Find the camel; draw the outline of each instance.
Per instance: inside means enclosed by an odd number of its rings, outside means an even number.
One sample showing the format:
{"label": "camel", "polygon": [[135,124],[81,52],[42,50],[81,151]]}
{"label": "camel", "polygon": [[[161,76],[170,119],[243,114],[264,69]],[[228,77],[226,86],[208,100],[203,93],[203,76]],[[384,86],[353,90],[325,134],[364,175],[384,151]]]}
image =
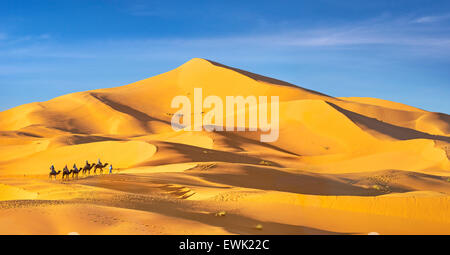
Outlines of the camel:
{"label": "camel", "polygon": [[49,173],[49,178],[52,179],[53,177],[54,175],[55,177],[55,181],[57,177],[57,175],[58,175],[62,172],[60,170],[56,172],[52,171]]}
{"label": "camel", "polygon": [[103,172],[103,168],[104,168],[109,164],[107,163],[102,164],[104,165],[100,164],[95,164],[94,169],[94,174],[96,174],[96,170],[99,169],[100,169],[100,174],[104,173]]}
{"label": "camel", "polygon": [[75,168],[71,170],[72,174],[72,178],[73,180],[75,176],[76,178],[77,180],[78,178],[79,171],[80,172],[83,170],[80,168],[73,167]]}
{"label": "camel", "polygon": [[68,170],[67,166],[63,169],[62,178],[63,182],[66,176],[66,180],[68,180],[69,177],[72,172],[72,170]]}
{"label": "camel", "polygon": [[82,171],[84,176],[85,175],[87,171],[88,175],[90,175],[90,171],[96,164],[94,163],[90,164],[88,163],[83,167]]}

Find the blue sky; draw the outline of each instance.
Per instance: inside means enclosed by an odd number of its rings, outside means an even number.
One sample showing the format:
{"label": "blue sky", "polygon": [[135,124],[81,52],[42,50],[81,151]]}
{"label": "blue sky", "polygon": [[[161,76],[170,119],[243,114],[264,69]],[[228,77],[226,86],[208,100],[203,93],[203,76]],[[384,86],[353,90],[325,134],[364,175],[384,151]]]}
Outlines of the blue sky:
{"label": "blue sky", "polygon": [[378,1],[336,1],[326,0],[304,1],[203,1],[73,0],[37,1],[1,0],[0,8],[0,111],[28,102],[43,101],[72,92],[123,85],[168,71],[195,57],[207,58],[225,64],[286,81],[334,96],[368,96],[401,102],[428,110],[450,114],[450,1],[420,1],[416,0]]}

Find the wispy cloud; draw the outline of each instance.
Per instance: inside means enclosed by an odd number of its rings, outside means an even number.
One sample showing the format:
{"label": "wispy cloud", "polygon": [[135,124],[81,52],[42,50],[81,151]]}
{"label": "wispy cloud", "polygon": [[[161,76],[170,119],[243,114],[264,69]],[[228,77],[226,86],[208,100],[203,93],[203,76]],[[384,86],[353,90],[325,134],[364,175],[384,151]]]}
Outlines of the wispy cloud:
{"label": "wispy cloud", "polygon": [[0,33],[0,42],[3,47],[8,46],[18,46],[22,44],[22,43],[26,43],[31,44],[40,42],[45,41],[51,39],[51,35],[49,34],[29,35],[16,36],[8,35],[4,33]]}
{"label": "wispy cloud", "polygon": [[417,23],[421,24],[428,23],[434,23],[444,21],[450,19],[450,14],[444,14],[446,15],[442,15],[426,16],[420,17],[416,19],[413,20],[413,23]]}

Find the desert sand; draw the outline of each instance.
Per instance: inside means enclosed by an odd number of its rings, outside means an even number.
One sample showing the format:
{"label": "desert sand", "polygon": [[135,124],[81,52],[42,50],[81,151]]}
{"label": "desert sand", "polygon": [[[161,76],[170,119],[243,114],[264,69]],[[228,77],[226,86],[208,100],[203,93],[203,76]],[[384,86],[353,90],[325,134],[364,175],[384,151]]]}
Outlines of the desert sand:
{"label": "desert sand", "polygon": [[[366,234],[372,232],[383,234],[450,234],[450,115],[430,112],[403,104],[374,98],[337,98],[274,79],[223,65],[212,61],[196,58],[169,72],[124,86],[69,94],[48,101],[26,104],[0,113],[0,234],[66,234],[74,232],[81,234]],[[174,131],[171,127],[171,119],[175,111],[170,105],[173,96],[184,95],[192,99],[194,88],[203,88],[204,97],[215,94],[225,100],[225,96],[280,96],[279,140],[271,143],[260,142],[258,132],[214,132]],[[48,178],[50,164],[54,164],[57,170],[76,164],[81,168],[85,161],[95,162],[99,159],[114,166],[113,174],[79,175],[78,179],[61,180],[61,173],[54,181]]]}

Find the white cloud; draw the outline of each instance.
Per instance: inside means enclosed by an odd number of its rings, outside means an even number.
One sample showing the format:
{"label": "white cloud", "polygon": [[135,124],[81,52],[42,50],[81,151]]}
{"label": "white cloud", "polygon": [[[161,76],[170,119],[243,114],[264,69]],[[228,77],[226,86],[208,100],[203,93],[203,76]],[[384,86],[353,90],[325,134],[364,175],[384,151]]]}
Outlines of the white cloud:
{"label": "white cloud", "polygon": [[36,38],[45,40],[47,39],[50,39],[51,37],[51,35],[49,34],[42,34],[40,35]]}
{"label": "white cloud", "polygon": [[426,16],[420,17],[418,18],[413,20],[413,23],[417,23],[421,24],[430,23],[440,22],[445,20],[450,19],[450,14],[447,14],[445,15]]}

